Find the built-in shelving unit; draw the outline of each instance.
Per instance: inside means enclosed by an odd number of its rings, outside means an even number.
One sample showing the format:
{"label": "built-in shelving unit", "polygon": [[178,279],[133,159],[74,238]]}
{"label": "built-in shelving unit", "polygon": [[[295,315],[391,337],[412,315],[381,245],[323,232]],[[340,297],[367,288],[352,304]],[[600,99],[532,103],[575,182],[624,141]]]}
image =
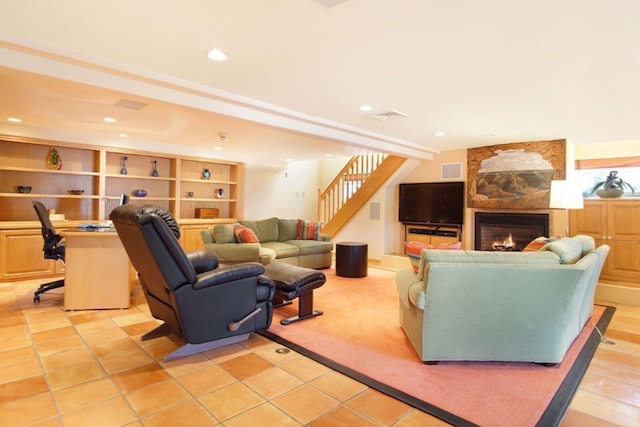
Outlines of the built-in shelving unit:
{"label": "built-in shelving unit", "polygon": [[[107,220],[110,212],[118,204],[122,193],[129,195],[129,203],[158,205],[172,212],[182,228],[181,242],[186,251],[203,248],[199,231],[216,223],[232,222],[242,217],[244,169],[243,164],[212,159],[175,156],[165,154],[55,142],[0,135],[0,246],[3,258],[0,262],[0,280],[6,280],[49,276],[60,272],[54,262],[41,259],[42,238],[40,234],[40,225],[32,205],[33,200],[40,201],[59,215],[64,215],[64,221],[53,221],[56,228],[74,228],[81,222]],[[219,212],[218,218],[196,219],[196,209],[217,208]],[[52,148],[56,148],[62,165],[59,169],[51,169],[46,161]],[[18,186],[32,187],[29,193],[18,193]],[[134,195],[135,190],[144,190],[147,196],[141,197]],[[210,171],[208,179],[203,175],[204,168]],[[72,194],[70,190],[81,190],[81,194]],[[222,197],[216,196],[220,188]]]}
{"label": "built-in shelving unit", "polygon": [[[69,220],[106,220],[109,212],[118,202],[122,193],[128,195],[131,203],[151,203],[169,210],[179,219],[195,219],[196,208],[218,208],[220,218],[233,218],[239,216],[240,205],[237,198],[242,184],[239,178],[244,170],[241,164],[210,159],[200,159],[134,151],[70,145],[45,141],[23,140],[11,137],[3,137],[0,141],[0,221],[22,221],[35,218],[31,204],[32,200],[40,200],[49,208],[64,214]],[[57,149],[63,166],[58,170],[48,169],[46,160],[52,146]],[[18,193],[17,186],[31,186],[31,193]],[[147,196],[139,197],[134,194],[135,190],[144,190]],[[83,190],[81,195],[70,194],[70,190]],[[205,169],[211,174],[208,178],[202,176]]]}

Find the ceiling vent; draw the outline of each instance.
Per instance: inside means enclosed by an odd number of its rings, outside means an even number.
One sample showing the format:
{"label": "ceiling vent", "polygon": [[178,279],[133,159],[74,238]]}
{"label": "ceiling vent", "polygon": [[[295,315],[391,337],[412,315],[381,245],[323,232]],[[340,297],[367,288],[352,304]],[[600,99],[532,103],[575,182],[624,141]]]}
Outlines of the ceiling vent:
{"label": "ceiling vent", "polygon": [[139,102],[126,99],[123,99],[118,102],[115,105],[119,107],[135,110],[140,110],[148,105],[140,102]]}
{"label": "ceiling vent", "polygon": [[368,117],[370,117],[377,120],[384,121],[396,119],[401,118],[405,118],[409,117],[408,115],[399,111],[395,110],[391,110],[391,111],[383,113],[377,114],[373,114]]}

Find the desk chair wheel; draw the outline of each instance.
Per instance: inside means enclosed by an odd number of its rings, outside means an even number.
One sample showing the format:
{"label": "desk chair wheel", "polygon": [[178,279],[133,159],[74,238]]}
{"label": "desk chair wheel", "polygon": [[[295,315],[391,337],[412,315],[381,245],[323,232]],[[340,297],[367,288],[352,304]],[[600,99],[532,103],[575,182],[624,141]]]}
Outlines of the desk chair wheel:
{"label": "desk chair wheel", "polygon": [[33,299],[34,303],[39,303],[40,301],[40,296],[36,294],[37,295],[34,295]]}

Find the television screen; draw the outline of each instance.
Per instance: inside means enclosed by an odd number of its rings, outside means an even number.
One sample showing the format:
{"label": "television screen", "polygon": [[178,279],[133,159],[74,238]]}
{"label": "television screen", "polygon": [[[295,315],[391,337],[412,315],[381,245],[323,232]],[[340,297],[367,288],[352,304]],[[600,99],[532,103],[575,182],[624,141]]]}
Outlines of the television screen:
{"label": "television screen", "polygon": [[399,221],[406,223],[426,224],[459,225],[463,224],[464,212],[464,182],[439,182],[435,183],[404,183],[399,185]]}

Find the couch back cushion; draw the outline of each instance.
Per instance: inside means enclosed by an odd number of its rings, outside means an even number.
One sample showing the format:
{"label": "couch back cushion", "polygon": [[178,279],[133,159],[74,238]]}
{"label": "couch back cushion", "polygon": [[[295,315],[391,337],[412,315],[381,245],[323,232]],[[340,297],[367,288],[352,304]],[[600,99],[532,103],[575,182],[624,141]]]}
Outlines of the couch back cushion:
{"label": "couch back cushion", "polygon": [[298,219],[278,219],[278,240],[282,242],[282,241],[295,240],[297,235]]}
{"label": "couch back cushion", "polygon": [[430,249],[453,250],[458,250],[462,249],[462,242],[459,241],[450,243],[433,244],[429,244],[420,242],[412,241],[406,241],[405,244],[405,249],[408,256],[414,272],[418,272],[419,268],[422,249]]}
{"label": "couch back cushion", "polygon": [[240,224],[245,226],[251,229],[255,234],[260,242],[278,241],[278,218],[273,217],[269,218],[260,220],[243,220],[239,221]]}
{"label": "couch back cushion", "polygon": [[234,234],[234,224],[216,224],[213,229],[213,236],[215,243],[234,243],[236,242]]}
{"label": "couch back cushion", "polygon": [[435,250],[424,250],[421,259],[418,274],[418,279],[423,280],[425,271],[429,263],[434,262],[463,263],[484,263],[507,264],[560,264],[559,256],[554,253],[549,251],[529,252],[511,252],[489,251],[457,250],[459,251]]}

